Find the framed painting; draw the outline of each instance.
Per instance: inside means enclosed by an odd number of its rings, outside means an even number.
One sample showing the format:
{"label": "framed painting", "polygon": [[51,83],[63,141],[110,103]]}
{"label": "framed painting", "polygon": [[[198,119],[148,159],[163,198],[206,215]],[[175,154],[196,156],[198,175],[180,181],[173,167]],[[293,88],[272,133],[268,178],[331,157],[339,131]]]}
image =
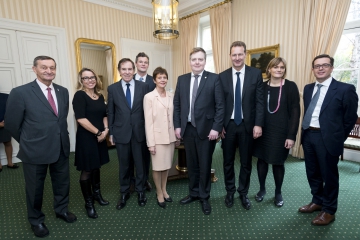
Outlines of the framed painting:
{"label": "framed painting", "polygon": [[246,64],[249,66],[257,68],[261,70],[263,79],[267,78],[266,77],[266,73],[265,75],[266,68],[271,59],[272,59],[279,56],[279,44],[276,45],[248,50],[247,51]]}

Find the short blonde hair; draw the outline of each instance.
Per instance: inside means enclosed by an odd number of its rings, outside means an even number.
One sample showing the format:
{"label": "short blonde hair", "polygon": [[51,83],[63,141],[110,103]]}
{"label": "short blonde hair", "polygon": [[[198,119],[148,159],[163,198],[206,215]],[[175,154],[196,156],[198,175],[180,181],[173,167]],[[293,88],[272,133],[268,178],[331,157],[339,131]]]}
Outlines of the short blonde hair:
{"label": "short blonde hair", "polygon": [[266,75],[267,79],[271,79],[271,75],[269,71],[269,69],[280,64],[282,62],[284,64],[285,70],[283,77],[285,80],[286,74],[286,62],[284,58],[280,57],[275,57],[277,58],[273,58],[269,63],[266,69]]}
{"label": "short blonde hair", "polygon": [[102,83],[99,78],[97,74],[96,74],[94,70],[87,68],[82,68],[78,74],[78,78],[77,89],[80,90],[84,90],[84,87],[82,81],[82,73],[86,71],[92,72],[94,74],[96,82],[96,87],[95,85],[94,93],[98,96],[102,95],[101,94],[100,90],[102,89]]}

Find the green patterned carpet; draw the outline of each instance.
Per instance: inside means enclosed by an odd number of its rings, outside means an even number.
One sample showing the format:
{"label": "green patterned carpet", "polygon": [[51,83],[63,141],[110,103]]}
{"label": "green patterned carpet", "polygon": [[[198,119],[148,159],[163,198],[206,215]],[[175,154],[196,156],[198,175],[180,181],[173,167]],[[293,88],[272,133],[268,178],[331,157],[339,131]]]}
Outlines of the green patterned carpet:
{"label": "green patterned carpet", "polygon": [[[305,173],[304,161],[289,157],[285,165],[286,172],[283,189],[284,207],[276,208],[273,203],[274,184],[270,167],[267,183],[267,194],[263,202],[259,203],[255,202],[254,197],[259,188],[256,169],[256,162],[254,158],[249,197],[252,203],[252,208],[248,211],[242,208],[239,198],[237,196],[234,205],[230,210],[224,204],[225,189],[223,181],[221,148],[217,146],[212,163],[219,181],[212,184],[211,196],[212,214],[207,216],[202,213],[200,203],[196,202],[183,206],[177,202],[188,193],[187,179],[170,181],[168,185],[168,191],[174,200],[164,210],[156,205],[155,190],[147,194],[148,202],[145,207],[139,207],[137,203],[137,194],[132,194],[125,209],[118,211],[115,207],[119,197],[118,170],[117,154],[115,149],[109,150],[111,161],[101,169],[102,183],[102,191],[104,198],[110,201],[110,205],[102,207],[96,204],[99,219],[91,219],[86,216],[84,205],[78,182],[79,174],[73,166],[74,154],[72,153],[70,159],[71,172],[70,211],[77,215],[78,221],[72,224],[68,224],[56,218],[52,206],[52,193],[49,175],[46,181],[44,197],[43,210],[46,215],[45,222],[50,231],[50,235],[46,239],[201,239],[249,239],[260,240],[265,239],[360,239],[360,182],[359,163],[344,161],[339,163],[340,177],[340,187],[339,206],[335,222],[326,227],[314,227],[309,223],[317,214],[301,214],[296,211],[299,207],[310,202],[311,198],[310,191]],[[21,163],[20,170],[14,170],[4,167],[0,175],[0,239],[35,239],[26,217],[24,182]],[[239,170],[239,161],[237,156],[236,165],[236,177]]]}

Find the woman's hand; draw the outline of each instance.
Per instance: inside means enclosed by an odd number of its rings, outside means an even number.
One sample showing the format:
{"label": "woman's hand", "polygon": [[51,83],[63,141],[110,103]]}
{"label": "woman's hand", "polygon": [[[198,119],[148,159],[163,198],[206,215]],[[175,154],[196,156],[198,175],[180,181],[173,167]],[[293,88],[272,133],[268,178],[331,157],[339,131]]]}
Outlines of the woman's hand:
{"label": "woman's hand", "polygon": [[3,128],[5,123],[4,124],[4,119],[1,123],[0,121],[0,128]]}
{"label": "woman's hand", "polygon": [[290,139],[286,139],[284,147],[288,149],[289,149],[293,147],[295,142],[294,141]]}
{"label": "woman's hand", "polygon": [[102,135],[98,136],[97,137],[98,142],[101,142],[105,140],[108,132],[108,129],[104,130],[106,131],[101,132],[101,134]]}
{"label": "woman's hand", "polygon": [[156,147],[154,146],[155,147],[150,147],[148,148],[151,154],[154,155],[156,154]]}

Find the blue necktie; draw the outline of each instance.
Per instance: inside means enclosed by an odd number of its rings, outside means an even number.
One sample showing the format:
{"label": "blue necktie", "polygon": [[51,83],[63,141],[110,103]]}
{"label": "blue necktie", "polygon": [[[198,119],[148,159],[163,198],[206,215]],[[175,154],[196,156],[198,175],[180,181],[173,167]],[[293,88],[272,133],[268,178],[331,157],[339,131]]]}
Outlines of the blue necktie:
{"label": "blue necktie", "polygon": [[139,80],[142,82],[144,81],[142,80],[144,80],[141,76]]}
{"label": "blue necktie", "polygon": [[126,98],[128,105],[130,108],[131,110],[131,94],[129,86],[130,88],[130,84],[129,83],[125,84],[127,85],[126,94]]}
{"label": "blue necktie", "polygon": [[234,121],[238,126],[242,121],[242,104],[241,93],[241,89],[240,76],[239,78],[240,72],[236,72],[237,76],[237,80],[235,90],[235,102],[234,117]]}
{"label": "blue necktie", "polygon": [[324,85],[318,84],[317,85],[318,88],[312,99],[305,114],[302,124],[302,127],[304,130],[309,128],[312,116],[313,113],[320,95],[320,88]]}

